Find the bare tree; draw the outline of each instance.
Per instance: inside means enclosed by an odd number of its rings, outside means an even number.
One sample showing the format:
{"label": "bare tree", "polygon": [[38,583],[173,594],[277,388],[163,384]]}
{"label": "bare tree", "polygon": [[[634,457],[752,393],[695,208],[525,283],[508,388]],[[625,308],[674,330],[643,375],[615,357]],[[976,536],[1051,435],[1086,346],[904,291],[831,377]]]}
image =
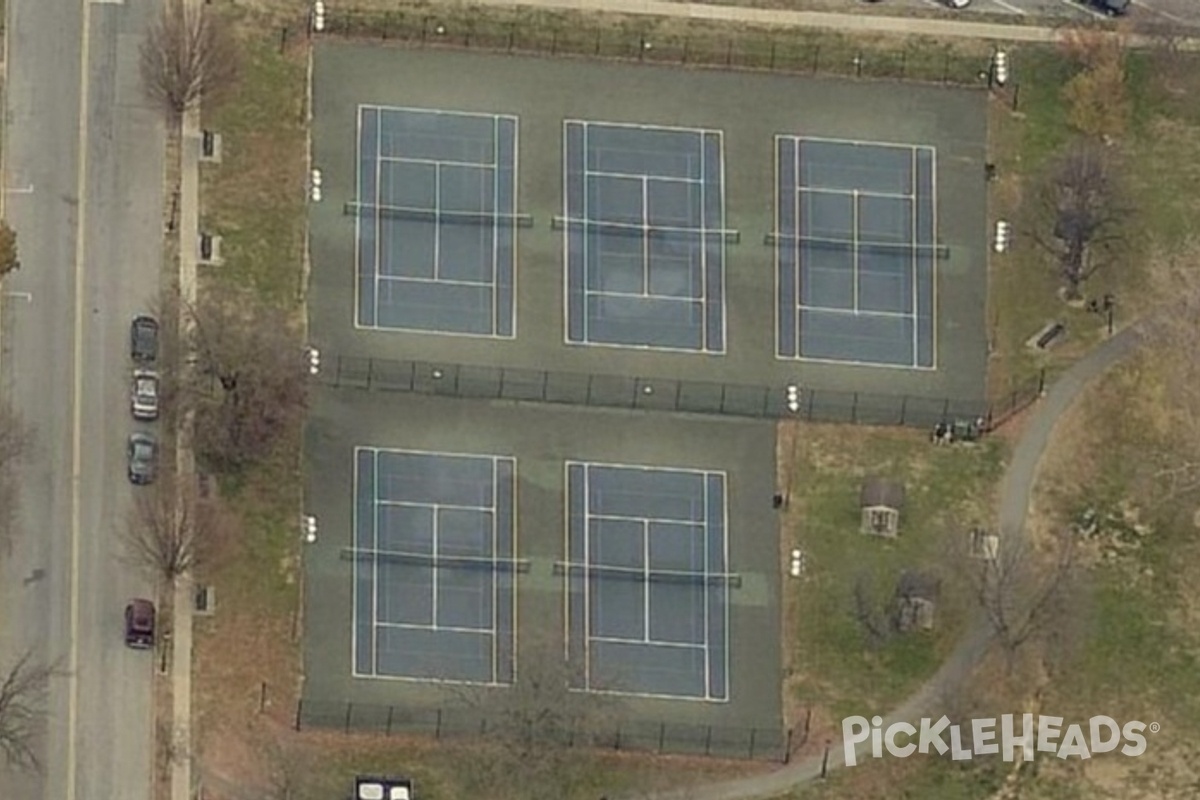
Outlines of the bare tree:
{"label": "bare tree", "polygon": [[216,546],[216,523],[211,500],[200,499],[194,486],[189,483],[177,491],[175,480],[158,481],[149,491],[137,493],[122,537],[126,559],[135,566],[145,569],[159,579],[172,583],[180,576],[207,562]]}
{"label": "bare tree", "polygon": [[0,220],[0,278],[20,268],[19,256],[17,244],[17,237],[15,231],[4,221]]}
{"label": "bare tree", "polygon": [[515,683],[511,687],[487,690],[466,697],[466,703],[483,717],[487,728],[484,747],[474,753],[462,776],[470,789],[486,796],[500,786],[508,787],[507,800],[560,800],[573,795],[589,782],[593,756],[587,749],[610,728],[615,729],[614,715],[616,707],[611,698],[571,689],[579,684],[577,668],[566,661],[560,646],[547,645],[534,647],[538,651],[523,658]]}
{"label": "bare tree", "polygon": [[1002,541],[997,557],[978,559],[973,578],[976,601],[985,614],[996,638],[1012,666],[1023,646],[1044,633],[1051,635],[1062,626],[1078,573],[1074,534],[1069,532],[1057,536],[1051,553],[1042,556],[1026,541]]}
{"label": "bare tree", "polygon": [[1068,299],[1080,298],[1082,284],[1111,258],[1121,237],[1119,223],[1127,210],[1122,205],[1119,179],[1114,155],[1106,148],[1093,142],[1079,141],[1069,147],[1052,167],[1043,189],[1043,217],[1053,226],[1049,232],[1038,232],[1037,239],[1055,258],[1057,269],[1065,284]]}
{"label": "bare tree", "polygon": [[0,684],[0,749],[9,765],[19,769],[40,770],[41,765],[34,748],[35,743],[43,728],[44,723],[49,679],[54,674],[54,669],[35,660],[30,652],[26,652],[10,668]]}
{"label": "bare tree", "polygon": [[282,436],[297,430],[307,407],[307,362],[296,325],[285,311],[257,304],[250,296],[221,296],[209,292],[198,307],[189,311],[193,323],[190,345],[196,361],[186,402],[195,410],[194,448],[201,460],[217,471],[236,471],[266,458]]}
{"label": "bare tree", "polygon": [[30,434],[26,426],[11,407],[6,403],[0,401],[0,547],[6,550],[10,544],[10,534],[18,505],[18,470],[20,462],[29,445]]}
{"label": "bare tree", "polygon": [[237,78],[238,52],[232,30],[207,4],[186,3],[181,0],[168,0],[149,29],[140,54],[140,65],[143,82],[148,95],[172,114],[182,114],[232,86]]}

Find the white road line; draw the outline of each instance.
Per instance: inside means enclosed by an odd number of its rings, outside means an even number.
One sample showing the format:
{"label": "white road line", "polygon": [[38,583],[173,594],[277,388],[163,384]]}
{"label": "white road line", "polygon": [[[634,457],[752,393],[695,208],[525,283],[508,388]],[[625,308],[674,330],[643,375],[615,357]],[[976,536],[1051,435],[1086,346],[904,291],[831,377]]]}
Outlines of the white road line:
{"label": "white road line", "polygon": [[1191,23],[1187,20],[1171,13],[1159,9],[1149,5],[1142,0],[1133,0],[1133,4],[1145,9],[1149,12],[1175,22],[1186,25]]}
{"label": "white road line", "polygon": [[1100,12],[1075,0],[1060,0],[1060,2],[1078,12],[1081,11],[1100,19],[1104,20],[1108,20],[1108,16]]}
{"label": "white road line", "polygon": [[1013,5],[1012,5],[1004,0],[991,0],[997,5],[1015,14],[1024,16],[1027,12],[1025,10]]}
{"label": "white road line", "polygon": [[65,800],[75,800],[77,792],[77,735],[79,694],[79,644],[80,588],[79,584],[81,515],[80,504],[82,460],[81,436],[82,426],[82,380],[84,300],[84,252],[87,215],[87,151],[88,129],[90,37],[90,0],[81,0],[82,16],[79,113],[77,155],[77,220],[75,264],[75,289],[72,410],[72,472],[71,485],[69,658],[67,674],[69,684],[68,707],[68,732]]}
{"label": "white road line", "polygon": [[4,189],[5,193],[16,194],[32,194],[34,191],[33,183],[23,187],[9,187]]}
{"label": "white road line", "polygon": [[5,292],[5,296],[23,300],[32,304],[33,297],[31,293],[20,291]]}

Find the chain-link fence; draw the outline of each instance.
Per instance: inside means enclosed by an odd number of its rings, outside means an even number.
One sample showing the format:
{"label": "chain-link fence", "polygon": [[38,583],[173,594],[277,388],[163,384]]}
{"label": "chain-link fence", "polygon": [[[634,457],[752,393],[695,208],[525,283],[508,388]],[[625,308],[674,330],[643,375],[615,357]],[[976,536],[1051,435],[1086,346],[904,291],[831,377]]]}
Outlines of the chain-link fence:
{"label": "chain-link fence", "polygon": [[[803,735],[775,728],[735,727],[662,721],[616,721],[590,726],[588,731],[565,729],[554,734],[564,746],[644,751],[664,754],[713,756],[725,758],[788,762],[795,747],[803,746]],[[415,708],[342,702],[319,703],[309,699],[298,702],[294,723],[296,730],[312,727],[386,735],[422,735],[437,739],[479,737],[497,729],[479,709],[464,707]]]}
{"label": "chain-link fence", "polygon": [[834,32],[774,31],[764,28],[710,24],[700,21],[642,18],[632,20],[540,10],[537,14],[508,9],[448,6],[435,15],[428,8],[381,11],[331,9],[325,21],[324,34],[506,52],[577,56],[813,74],[845,75],[973,86],[985,85],[989,59],[926,40],[895,47],[866,47]]}
{"label": "chain-link fence", "polygon": [[788,409],[786,386],[765,386],[498,367],[486,367],[358,357],[337,356],[330,359],[318,374],[318,381],[330,386],[479,399],[507,400],[736,416],[765,419],[798,418],[808,421],[926,428],[960,419],[981,420],[986,430],[1033,403],[1044,390],[1044,372],[994,403],[971,402],[946,398],[801,388],[797,410]]}

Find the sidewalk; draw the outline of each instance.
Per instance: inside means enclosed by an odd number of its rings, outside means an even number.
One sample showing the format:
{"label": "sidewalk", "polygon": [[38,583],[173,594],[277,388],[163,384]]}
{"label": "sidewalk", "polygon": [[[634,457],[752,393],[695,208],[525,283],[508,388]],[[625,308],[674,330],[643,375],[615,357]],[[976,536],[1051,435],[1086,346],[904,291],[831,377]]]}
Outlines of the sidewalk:
{"label": "sidewalk", "polygon": [[[192,670],[192,633],[194,602],[193,584],[189,574],[177,578],[174,591],[172,673],[172,731],[176,755],[171,761],[171,800],[192,800],[191,686]],[[196,278],[199,223],[199,165],[201,138],[199,110],[184,113],[180,142],[180,182],[178,230],[179,240],[179,289],[183,309],[194,308],[196,299]],[[194,476],[194,457],[191,447],[191,417],[185,417],[177,432],[176,463],[178,491]],[[191,321],[189,313],[179,314],[180,335],[184,340]]]}

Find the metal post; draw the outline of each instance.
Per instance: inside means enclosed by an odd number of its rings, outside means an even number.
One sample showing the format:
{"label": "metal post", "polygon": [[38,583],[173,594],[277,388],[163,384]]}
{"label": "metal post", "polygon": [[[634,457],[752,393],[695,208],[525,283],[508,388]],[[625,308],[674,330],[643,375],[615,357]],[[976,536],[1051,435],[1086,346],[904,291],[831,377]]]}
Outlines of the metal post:
{"label": "metal post", "polygon": [[386,736],[390,737],[392,733],[392,727],[394,710],[394,706],[390,705],[388,707],[388,712],[386,728]]}
{"label": "metal post", "polygon": [[441,707],[439,706],[436,711],[435,734],[435,739],[441,740],[443,712]]}
{"label": "metal post", "polygon": [[1045,379],[1046,371],[1044,367],[1039,372],[1038,388],[1038,392],[1039,396],[1043,394],[1045,390]]}
{"label": "metal post", "polygon": [[906,417],[907,395],[903,395],[902,398],[899,423],[902,427],[905,423]]}
{"label": "metal post", "polygon": [[807,421],[811,421],[813,417],[813,405],[815,401],[815,390],[810,389],[808,392],[808,397],[809,399],[806,417]]}
{"label": "metal post", "polygon": [[[373,387],[373,373],[374,357],[368,357],[367,382],[367,388],[369,389]],[[340,376],[341,355],[338,359],[339,369],[339,378]]]}
{"label": "metal post", "polygon": [[721,385],[721,390],[720,409],[722,413],[725,413],[726,403],[726,396],[727,384],[723,383]]}
{"label": "metal post", "polygon": [[265,709],[267,694],[267,684],[264,680],[260,685],[260,696],[259,713],[263,713]]}
{"label": "metal post", "polygon": [[705,751],[705,755],[707,756],[711,755],[712,727],[711,724],[708,725],[706,730]]}
{"label": "metal post", "polygon": [[1012,101],[1012,110],[1017,112],[1019,103],[1020,83],[1013,86]]}
{"label": "metal post", "polygon": [[853,393],[853,395],[851,414],[851,419],[852,423],[857,423],[857,412],[858,398],[859,394],[857,391]]}
{"label": "metal post", "polygon": [[828,763],[829,759],[831,742],[830,740],[826,740],[820,775],[821,779],[826,779],[828,774]]}
{"label": "metal post", "polygon": [[349,733],[352,717],[353,703],[348,701],[347,705],[345,719],[345,732]]}
{"label": "metal post", "polygon": [[296,712],[294,722],[294,728],[297,732],[301,730],[301,720],[302,716],[303,700],[301,699],[297,701]]}
{"label": "metal post", "polygon": [[782,761],[785,764],[789,764],[792,751],[793,728],[789,728],[786,733],[786,738],[784,751]]}
{"label": "metal post", "polygon": [[285,26],[281,28],[279,50],[281,55],[285,52],[289,33],[289,29]]}
{"label": "metal post", "polygon": [[549,371],[545,369],[542,373],[541,399],[544,403],[548,396],[548,387]]}

